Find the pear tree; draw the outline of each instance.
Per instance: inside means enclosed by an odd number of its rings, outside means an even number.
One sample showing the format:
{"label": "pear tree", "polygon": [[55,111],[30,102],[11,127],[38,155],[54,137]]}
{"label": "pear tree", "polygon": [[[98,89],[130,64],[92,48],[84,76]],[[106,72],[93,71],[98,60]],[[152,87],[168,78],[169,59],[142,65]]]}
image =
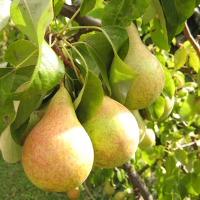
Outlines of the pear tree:
{"label": "pear tree", "polygon": [[[199,138],[200,126],[200,59],[199,31],[200,27],[200,0],[146,0],[142,1],[118,0],[0,0],[0,152],[3,161],[11,165],[19,165],[24,171],[24,176],[38,193],[42,191],[48,200],[50,194],[55,194],[64,199],[88,199],[133,200],[142,198],[146,200],[161,199],[198,199],[200,195],[200,142]],[[9,181],[3,179],[0,172],[0,179],[3,183],[3,187],[9,187]],[[6,199],[8,194],[0,193],[0,199]],[[15,199],[25,198],[16,193]]]}

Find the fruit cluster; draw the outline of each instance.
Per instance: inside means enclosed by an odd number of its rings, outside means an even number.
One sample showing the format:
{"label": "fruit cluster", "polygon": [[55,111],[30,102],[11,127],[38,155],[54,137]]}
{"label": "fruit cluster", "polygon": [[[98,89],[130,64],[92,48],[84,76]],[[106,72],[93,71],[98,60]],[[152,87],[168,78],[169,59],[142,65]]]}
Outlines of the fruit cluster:
{"label": "fruit cluster", "polygon": [[[146,108],[156,100],[162,92],[164,85],[164,73],[162,67],[158,61],[149,51],[141,41],[136,28],[133,23],[126,29],[129,36],[129,50],[124,62],[136,72],[140,75],[129,89],[127,93],[124,105],[118,102],[118,98],[114,92],[112,98],[104,95],[102,103],[94,115],[81,125],[76,115],[71,98],[66,88],[62,85],[52,99],[45,114],[24,140],[25,140],[22,150],[22,162],[24,170],[27,176],[34,185],[43,190],[55,192],[61,192],[70,191],[82,184],[90,173],[93,166],[97,166],[101,168],[111,168],[123,165],[133,157],[138,147],[144,150],[153,145],[155,141],[155,136],[153,131],[148,129],[138,110]],[[110,77],[115,76],[114,71],[111,63]],[[110,78],[111,84],[111,88],[116,86]]]}

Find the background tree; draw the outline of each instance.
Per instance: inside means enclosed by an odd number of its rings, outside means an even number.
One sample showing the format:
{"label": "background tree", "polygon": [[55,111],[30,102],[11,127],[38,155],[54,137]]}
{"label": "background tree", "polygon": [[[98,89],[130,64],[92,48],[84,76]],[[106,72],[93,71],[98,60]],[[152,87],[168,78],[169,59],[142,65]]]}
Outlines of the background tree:
{"label": "background tree", "polygon": [[[138,199],[142,197],[146,199],[199,199],[200,195],[199,144],[200,117],[199,62],[200,53],[199,42],[199,23],[200,19],[199,0],[185,0],[180,2],[176,0],[165,1],[153,0],[138,1],[124,0],[113,0],[109,1],[95,0],[65,2],[61,0],[30,1],[16,0],[0,0],[0,34],[1,40],[0,63],[0,130],[1,136],[0,143],[3,159],[9,163],[20,163],[22,148],[27,136],[45,114],[49,102],[58,90],[60,82],[64,82],[73,102],[77,117],[82,124],[94,115],[102,103],[103,92],[112,98],[127,106],[125,101],[129,90],[132,84],[136,83],[138,76],[137,71],[131,70],[125,59],[131,44],[126,28],[133,22],[136,26],[141,40],[161,64],[164,71],[164,85],[161,93],[152,104],[146,107],[139,108],[132,112],[136,119],[140,130],[141,141],[146,136],[149,129],[155,133],[155,141],[145,148],[140,145],[132,159],[128,162],[121,166],[108,169],[94,167],[86,181],[80,187],[80,199]],[[113,77],[111,67],[117,73]],[[137,52],[138,46],[134,45],[133,49]],[[138,93],[138,98],[142,94]],[[7,184],[6,179],[3,184]]]}

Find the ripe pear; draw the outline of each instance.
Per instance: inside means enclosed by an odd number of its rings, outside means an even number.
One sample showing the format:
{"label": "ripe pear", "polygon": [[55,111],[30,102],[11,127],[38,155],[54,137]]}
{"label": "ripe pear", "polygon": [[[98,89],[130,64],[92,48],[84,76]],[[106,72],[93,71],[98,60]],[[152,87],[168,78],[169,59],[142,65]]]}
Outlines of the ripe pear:
{"label": "ripe pear", "polygon": [[134,116],[138,124],[140,137],[139,139],[139,143],[142,141],[145,135],[146,128],[146,124],[143,119],[138,110],[131,110],[131,112]]}
{"label": "ripe pear", "polygon": [[136,26],[132,22],[131,25],[126,28],[129,38],[129,49],[124,61],[127,65],[131,67],[134,71],[138,72],[140,75],[136,80],[131,86],[127,94],[125,102],[126,107],[132,110],[138,110],[147,107],[151,104],[156,101],[163,89],[165,80],[163,68],[157,59],[147,48],[142,42],[138,33]]}
{"label": "ripe pear", "polygon": [[89,136],[92,142],[94,150],[94,165],[99,167],[106,168],[111,168],[115,167],[120,166],[129,160],[134,154],[137,149],[139,141],[139,129],[135,118],[129,110],[123,105],[107,96],[104,96],[102,103],[95,114],[85,122],[82,124]]}
{"label": "ripe pear", "polygon": [[147,128],[145,132],[145,135],[143,139],[139,145],[139,148],[144,151],[153,146],[155,142],[155,134],[153,130],[148,128]]}
{"label": "ripe pear", "polygon": [[110,196],[114,194],[115,190],[115,188],[113,186],[112,187],[108,178],[106,178],[106,180],[104,184],[104,190],[105,194],[106,194]]}
{"label": "ripe pear", "polygon": [[64,86],[61,86],[52,99],[45,114],[38,124],[34,127],[26,139],[22,151],[22,162],[25,173],[32,183],[41,189],[53,192],[65,192],[75,188],[82,184],[88,176],[91,170],[93,165],[94,153],[91,141],[85,130],[81,125],[76,116],[71,98]]}
{"label": "ripe pear", "polygon": [[66,192],[67,196],[70,200],[77,200],[80,196],[80,191],[79,187],[77,187],[73,189]]}

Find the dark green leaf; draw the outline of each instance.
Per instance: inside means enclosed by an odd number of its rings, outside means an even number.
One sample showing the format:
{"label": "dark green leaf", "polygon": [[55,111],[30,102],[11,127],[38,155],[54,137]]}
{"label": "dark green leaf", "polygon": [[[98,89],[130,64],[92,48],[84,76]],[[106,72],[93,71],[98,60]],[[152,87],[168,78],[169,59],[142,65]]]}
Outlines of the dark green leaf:
{"label": "dark green leaf", "polygon": [[144,13],[143,18],[143,23],[144,25],[148,23],[149,22],[154,18],[157,13],[155,6],[153,2],[154,1],[151,1],[149,6],[146,12]]}
{"label": "dark green leaf", "polygon": [[88,75],[88,77],[85,88],[83,94],[82,93],[80,104],[79,103],[77,110],[76,108],[76,113],[78,118],[81,123],[85,122],[88,119],[95,113],[101,104],[103,99],[103,90],[102,85],[100,79],[98,79],[98,77],[91,72],[89,70]]}
{"label": "dark green leaf", "polygon": [[38,94],[41,94],[46,92],[52,88],[59,83],[64,76],[65,74],[65,68],[63,63],[60,59],[46,42],[43,42],[42,49],[42,51],[39,56],[38,63],[31,78],[31,80],[26,90],[22,92],[16,92],[9,94],[9,97],[17,100],[26,99],[27,99]]}
{"label": "dark green leaf", "polygon": [[96,1],[97,0],[81,0],[81,8],[80,12],[81,16],[84,16],[85,15],[95,7]]}
{"label": "dark green leaf", "polygon": [[158,18],[155,18],[153,22],[153,26],[151,28],[151,32],[150,30],[151,36],[151,37],[156,46],[158,46],[160,49],[169,50],[168,41],[167,39],[166,41],[166,38],[164,34],[161,26],[160,21]]}
{"label": "dark green leaf", "polygon": [[195,0],[172,0],[164,1],[166,0],[161,0],[164,12],[168,22],[169,22],[170,25],[175,26],[176,26],[182,23],[186,20],[193,14],[195,6]]}
{"label": "dark green leaf", "polygon": [[12,43],[7,50],[4,57],[4,60],[16,66],[18,65],[21,67],[33,65],[35,65],[37,64],[38,56],[38,49],[34,44],[29,41],[25,40],[19,40],[17,41]]}

